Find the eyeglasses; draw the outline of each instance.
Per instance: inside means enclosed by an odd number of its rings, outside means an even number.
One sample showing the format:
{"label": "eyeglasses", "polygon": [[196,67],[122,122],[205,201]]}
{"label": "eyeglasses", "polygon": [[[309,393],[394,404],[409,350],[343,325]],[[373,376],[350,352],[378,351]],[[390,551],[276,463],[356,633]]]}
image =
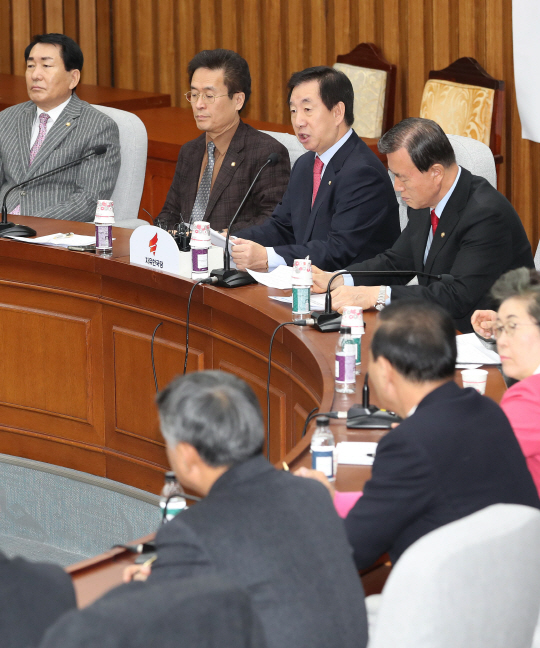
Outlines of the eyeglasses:
{"label": "eyeglasses", "polygon": [[502,335],[504,331],[508,337],[513,337],[517,328],[521,326],[539,326],[540,324],[537,322],[523,323],[511,321],[504,324],[495,324],[493,327],[493,336],[497,341]]}
{"label": "eyeglasses", "polygon": [[216,98],[222,97],[224,96],[228,96],[228,93],[223,95],[215,95],[211,93],[198,93],[190,91],[184,94],[189,103],[197,103],[199,97],[202,97],[203,101],[207,103],[214,103]]}

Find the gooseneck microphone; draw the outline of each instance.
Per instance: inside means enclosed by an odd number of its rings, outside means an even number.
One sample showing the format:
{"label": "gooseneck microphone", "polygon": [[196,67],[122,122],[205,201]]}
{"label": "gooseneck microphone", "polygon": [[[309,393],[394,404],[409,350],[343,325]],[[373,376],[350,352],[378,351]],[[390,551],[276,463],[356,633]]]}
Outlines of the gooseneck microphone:
{"label": "gooseneck microphone", "polygon": [[329,281],[326,292],[324,312],[315,312],[310,315],[315,322],[314,328],[322,332],[332,332],[339,331],[341,319],[341,315],[338,312],[332,311],[331,298],[331,287],[332,283],[337,276],[348,274],[354,276],[422,276],[438,280],[445,284],[450,284],[454,282],[454,275],[446,274],[439,274],[437,275],[414,270],[377,271],[373,270],[343,270],[334,274]]}
{"label": "gooseneck microphone", "polygon": [[224,256],[224,267],[221,269],[217,269],[211,272],[211,277],[216,277],[218,281],[216,285],[229,288],[242,286],[252,283],[256,283],[249,273],[230,268],[230,260],[229,241],[231,229],[251,192],[252,189],[263,170],[268,166],[274,166],[279,162],[280,158],[279,154],[274,152],[269,155],[265,162],[256,175],[232,219],[229,225],[225,241]]}
{"label": "gooseneck microphone", "polygon": [[[103,155],[108,149],[108,145],[98,145],[92,149],[92,151],[77,159],[24,181],[11,187],[4,196],[2,207],[2,216],[0,224],[0,232],[2,236],[9,234],[9,229],[15,226],[13,223],[7,221],[7,199],[12,191],[20,187],[25,186],[35,181],[49,176],[69,167],[79,164],[84,160],[95,155]],[[29,227],[18,225],[17,228],[17,236],[36,236],[36,231]],[[24,233],[20,232],[24,229]]]}

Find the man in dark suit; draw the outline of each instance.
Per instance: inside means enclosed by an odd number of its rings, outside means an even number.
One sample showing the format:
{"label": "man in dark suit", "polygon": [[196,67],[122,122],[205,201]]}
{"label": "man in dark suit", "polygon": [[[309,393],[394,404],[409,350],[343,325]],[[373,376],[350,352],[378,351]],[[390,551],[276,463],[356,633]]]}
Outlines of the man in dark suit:
{"label": "man in dark suit", "polygon": [[120,167],[120,149],[118,127],[114,121],[89,104],[80,100],[75,93],[83,63],[83,54],[78,44],[64,34],[37,35],[25,50],[27,90],[31,101],[8,108],[0,113],[0,202],[12,187],[86,155],[99,145],[107,145],[107,151],[101,155],[95,155],[74,166],[14,190],[7,196],[8,213],[66,220],[85,221],[93,220],[98,199],[108,199],[112,195]]}
{"label": "man in dark suit", "polygon": [[[299,648],[362,647],[366,645],[367,635],[362,585],[354,566],[349,545],[330,498],[321,485],[274,469],[263,456],[264,430],[261,412],[256,397],[247,384],[230,374],[211,371],[190,374],[173,382],[158,397],[161,425],[167,444],[168,457],[181,483],[205,498],[160,528],[156,538],[157,559],[152,566],[149,584],[215,573],[248,592],[264,628],[267,645],[271,648],[294,646]],[[126,579],[140,575],[140,567],[128,568]]]}
{"label": "man in dark suit", "polygon": [[[456,328],[463,332],[473,331],[470,322],[473,311],[493,307],[489,291],[494,282],[507,271],[519,267],[534,268],[531,248],[520,219],[510,203],[485,180],[458,166],[450,142],[440,127],[431,120],[412,118],[401,121],[379,140],[379,150],[387,155],[389,168],[395,175],[395,188],[408,205],[408,225],[391,248],[370,260],[348,266],[349,270],[412,270],[410,277],[389,277],[389,286],[379,285],[381,277],[355,276],[348,281],[339,276],[333,283],[332,305],[336,311],[347,305],[381,309],[391,300],[414,297],[428,299],[441,305],[452,315]],[[418,285],[404,285],[419,271],[435,274],[451,274],[454,279],[452,283],[444,283],[435,279],[418,276]],[[315,290],[325,291],[330,275],[314,271]]]}
{"label": "man in dark suit", "polygon": [[294,73],[288,83],[292,124],[298,139],[309,152],[299,158],[294,166],[286,193],[269,220],[261,225],[234,233],[240,238],[233,247],[232,256],[238,268],[258,270],[272,269],[281,264],[293,265],[294,259],[309,256],[313,264],[325,270],[337,270],[352,262],[368,259],[392,245],[400,233],[398,207],[388,174],[382,163],[352,129],[354,94],[351,82],[346,75],[332,68],[321,66]]}
{"label": "man in dark suit", "polygon": [[[423,300],[406,300],[393,303],[381,312],[372,340],[369,362],[369,375],[381,403],[398,413],[404,420],[379,441],[370,479],[365,485],[364,491],[345,518],[345,526],[358,568],[366,568],[387,551],[393,562],[415,541],[432,530],[496,503],[511,503],[540,508],[540,501],[523,455],[508,420],[499,406],[473,389],[460,389],[453,380],[457,352],[453,323],[449,315],[440,307]],[[302,474],[325,480],[322,474],[302,469]],[[335,505],[340,508],[342,495],[336,493]]]}
{"label": "man in dark suit", "polygon": [[76,606],[75,594],[70,576],[59,566],[43,563],[32,563],[18,557],[10,560],[0,551],[0,645],[4,648],[26,648],[37,645],[45,631],[52,624],[63,614]]}
{"label": "man in dark suit", "polygon": [[279,162],[274,166],[269,166],[262,172],[236,221],[235,229],[261,223],[268,218],[285,191],[290,173],[290,161],[287,149],[272,137],[255,129],[241,121],[240,113],[251,95],[251,79],[248,64],[241,56],[229,49],[203,50],[189,62],[190,91],[185,95],[192,107],[197,127],[206,133],[182,146],[173,180],[163,208],[158,218],[170,228],[181,220],[188,221],[202,220],[210,222],[211,227],[217,231],[227,228],[257,173],[272,153],[279,153]]}

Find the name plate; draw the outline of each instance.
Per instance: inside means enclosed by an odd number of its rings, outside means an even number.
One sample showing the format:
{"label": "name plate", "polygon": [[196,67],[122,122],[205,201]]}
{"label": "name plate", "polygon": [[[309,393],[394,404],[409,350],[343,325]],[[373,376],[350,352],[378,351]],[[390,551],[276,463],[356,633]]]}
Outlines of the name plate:
{"label": "name plate", "polygon": [[181,271],[180,252],[174,239],[168,232],[160,228],[149,225],[139,227],[134,230],[130,238],[130,263],[152,269],[166,272],[178,276],[182,276]]}

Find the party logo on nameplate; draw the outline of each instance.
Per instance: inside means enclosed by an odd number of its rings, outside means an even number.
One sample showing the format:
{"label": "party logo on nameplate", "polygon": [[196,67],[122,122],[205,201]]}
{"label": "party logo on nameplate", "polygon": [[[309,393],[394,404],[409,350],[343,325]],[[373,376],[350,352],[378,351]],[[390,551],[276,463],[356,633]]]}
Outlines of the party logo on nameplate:
{"label": "party logo on nameplate", "polygon": [[165,230],[149,225],[136,228],[133,232],[130,238],[130,263],[136,265],[143,266],[151,269],[158,270],[180,276],[180,254],[177,244],[171,235]]}

